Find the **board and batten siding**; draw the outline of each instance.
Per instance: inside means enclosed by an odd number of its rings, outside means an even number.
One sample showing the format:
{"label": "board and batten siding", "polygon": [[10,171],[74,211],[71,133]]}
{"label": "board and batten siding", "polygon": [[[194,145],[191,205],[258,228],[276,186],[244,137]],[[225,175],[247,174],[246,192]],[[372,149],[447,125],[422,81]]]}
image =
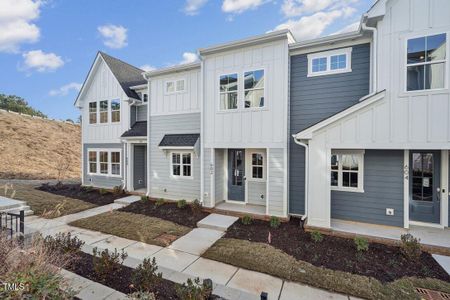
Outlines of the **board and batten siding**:
{"label": "board and batten siding", "polygon": [[[98,58],[101,60],[96,66],[91,75],[93,80],[90,80],[89,85],[85,87],[86,93],[81,100],[83,104],[81,112],[82,114],[82,127],[83,143],[120,143],[120,138],[121,134],[130,128],[130,107],[128,103],[124,101],[127,97],[122,88],[102,58]],[[89,102],[107,100],[112,100],[115,99],[120,99],[121,103],[120,107],[121,113],[121,121],[117,123],[111,123],[111,114],[108,115],[108,123],[89,124]],[[99,104],[97,104],[98,110],[99,108]],[[97,117],[97,121],[99,121],[99,117]]]}
{"label": "board and batten siding", "polygon": [[[290,63],[290,136],[320,121],[357,103],[362,96],[369,94],[370,60],[370,44],[352,45],[351,66],[353,72],[312,77],[307,77],[308,71],[308,61],[307,54],[295,55],[291,56]],[[305,178],[305,151],[304,147],[297,145],[290,137],[289,142],[290,147],[289,168],[289,213],[296,214],[304,214]]]}
{"label": "board and batten siding", "polygon": [[[125,169],[124,168],[124,162],[125,152],[124,145],[120,143],[109,143],[105,144],[93,143],[90,144],[83,144],[84,168],[83,167],[84,173],[83,172],[84,179],[83,181],[85,185],[92,186],[100,188],[106,188],[111,189],[117,186],[124,186],[124,181],[123,181]],[[103,175],[94,175],[88,174],[89,164],[88,153],[88,149],[121,149],[121,177],[114,177]]]}
{"label": "board and batten siding", "polygon": [[200,199],[200,153],[192,153],[192,178],[172,177],[170,167],[170,150],[161,150],[158,146],[165,134],[177,134],[200,133],[200,113],[192,113],[190,114],[179,114],[160,116],[152,116],[150,119],[150,150],[148,151],[150,156],[150,196],[157,198],[162,198],[174,200],[184,199],[190,201],[196,199]]}
{"label": "board and batten siding", "polygon": [[[152,77],[150,80],[151,84],[150,106],[151,115],[164,115],[182,113],[187,113],[200,112],[200,99],[201,87],[200,68],[196,68],[196,69]],[[179,80],[184,78],[185,82],[185,91],[168,94],[165,93],[165,82],[175,80]]]}
{"label": "board and batten siding", "polygon": [[[364,170],[363,193],[355,192],[335,191],[331,190],[331,218],[376,224],[402,227],[404,220],[403,210],[404,206],[404,200],[403,191],[404,187],[403,170],[403,164],[404,150],[366,150],[364,156]],[[386,208],[390,208],[394,209],[394,215],[390,216],[386,215]]]}
{"label": "board and batten siding", "polygon": [[267,184],[269,185],[268,204],[267,210],[269,215],[278,216],[282,217],[285,216],[285,203],[284,203],[286,195],[284,190],[285,186],[285,154],[284,156],[285,149],[279,148],[270,148],[267,153],[268,159],[268,177]]}

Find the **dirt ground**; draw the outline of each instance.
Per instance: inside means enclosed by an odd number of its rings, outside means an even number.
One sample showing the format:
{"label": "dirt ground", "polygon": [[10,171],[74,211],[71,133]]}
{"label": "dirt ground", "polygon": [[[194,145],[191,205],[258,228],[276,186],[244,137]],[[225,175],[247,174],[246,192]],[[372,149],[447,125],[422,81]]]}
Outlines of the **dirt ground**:
{"label": "dirt ground", "polygon": [[0,178],[7,179],[57,179],[59,170],[62,170],[62,178],[79,178],[81,171],[81,126],[48,120],[44,120],[27,116],[0,111]]}

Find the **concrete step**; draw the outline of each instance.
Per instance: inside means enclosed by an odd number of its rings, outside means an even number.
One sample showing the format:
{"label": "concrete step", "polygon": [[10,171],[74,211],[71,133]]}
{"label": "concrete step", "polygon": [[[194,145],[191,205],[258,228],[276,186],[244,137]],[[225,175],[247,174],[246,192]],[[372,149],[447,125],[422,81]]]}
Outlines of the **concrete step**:
{"label": "concrete step", "polygon": [[24,210],[25,216],[33,215],[34,213],[28,205],[23,205],[25,206],[11,208],[4,210],[1,211],[3,212],[12,213],[16,213],[16,214],[20,213],[21,210]]}
{"label": "concrete step", "polygon": [[202,228],[211,229],[224,232],[225,231],[235,222],[240,218],[236,217],[212,213],[197,223],[197,227]]}
{"label": "concrete step", "polygon": [[114,203],[122,204],[124,205],[128,205],[134,202],[140,201],[141,199],[141,197],[140,196],[132,195],[130,196],[129,196],[121,198],[114,200]]}
{"label": "concrete step", "polygon": [[27,204],[25,203],[27,202],[23,201],[17,200],[4,197],[0,196],[0,211],[2,211],[13,208],[18,208]]}

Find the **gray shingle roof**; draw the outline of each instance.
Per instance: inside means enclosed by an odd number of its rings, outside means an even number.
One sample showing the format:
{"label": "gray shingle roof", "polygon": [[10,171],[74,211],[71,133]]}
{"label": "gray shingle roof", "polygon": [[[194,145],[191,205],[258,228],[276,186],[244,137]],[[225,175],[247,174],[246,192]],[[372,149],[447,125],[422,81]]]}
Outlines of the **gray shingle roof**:
{"label": "gray shingle roof", "polygon": [[105,53],[100,51],[100,54],[115,76],[119,82],[127,96],[132,98],[139,99],[139,98],[135,91],[130,89],[129,87],[148,83],[142,76],[143,70],[140,69],[111,56]]}
{"label": "gray shingle roof", "polygon": [[168,134],[164,136],[159,145],[159,147],[169,147],[173,146],[178,147],[191,147],[195,146],[196,143],[200,136],[200,134]]}
{"label": "gray shingle roof", "polygon": [[135,124],[129,130],[124,133],[123,133],[121,137],[138,137],[147,136],[147,121],[138,121],[140,122],[135,122]]}

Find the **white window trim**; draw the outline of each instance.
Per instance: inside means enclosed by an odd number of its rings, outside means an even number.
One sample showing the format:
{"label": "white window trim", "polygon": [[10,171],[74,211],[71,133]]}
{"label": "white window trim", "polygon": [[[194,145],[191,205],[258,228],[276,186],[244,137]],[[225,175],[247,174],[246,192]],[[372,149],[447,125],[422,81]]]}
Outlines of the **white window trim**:
{"label": "white window trim", "polygon": [[[108,108],[110,116],[110,122],[113,123],[120,123],[122,119],[122,114],[121,112],[122,104],[119,98],[114,99],[108,100]],[[113,110],[111,104],[112,106],[112,101],[118,101],[119,103],[119,110]],[[112,118],[113,112],[117,112],[118,111],[119,113],[119,121],[115,121],[113,122]],[[106,123],[101,123],[104,124]]]}
{"label": "white window trim", "polygon": [[[170,151],[169,153],[170,165],[169,163],[170,167],[169,173],[172,178],[189,179],[193,179],[194,163],[193,161],[194,155],[193,151],[181,151],[177,150],[175,151]],[[191,169],[191,174],[192,175],[188,176],[183,175],[183,166],[182,155],[185,154],[190,154],[191,156],[191,165],[190,163]],[[174,175],[173,172],[173,162],[172,155],[175,154],[180,154],[180,175]]]}
{"label": "white window trim", "polygon": [[[245,159],[249,159],[249,170],[247,171],[250,176],[248,176],[248,178],[250,181],[261,182],[266,182],[266,168],[267,164],[266,160],[266,156],[265,152],[261,151],[249,151],[249,157]],[[253,154],[258,154],[262,155],[263,159],[263,165],[262,163],[263,173],[263,177],[261,178],[254,178],[253,175],[253,167],[256,166],[260,166],[258,165],[253,165],[253,163],[252,158]]]}
{"label": "white window trim", "polygon": [[[99,106],[98,113],[98,121],[97,123],[101,125],[107,124],[111,123],[110,114],[111,109],[110,106],[110,100],[100,100],[98,102],[98,108]],[[106,101],[107,105],[106,116],[107,114],[107,122],[101,122],[101,113],[104,112],[102,113],[106,112],[101,110],[100,102],[105,102]]]}
{"label": "white window trim", "polygon": [[[429,33],[416,34],[405,36],[404,41],[404,56],[403,71],[404,77],[403,90],[403,94],[422,94],[426,93],[444,91],[448,90],[448,79],[450,75],[449,66],[450,45],[449,40],[449,36],[450,36],[448,32],[427,32]],[[412,39],[431,36],[436,35],[441,34],[446,34],[446,59],[432,62],[408,64],[408,41]],[[425,65],[439,63],[443,63],[445,64],[444,69],[444,88],[427,89],[407,91],[407,70],[408,66]]]}
{"label": "white window trim", "polygon": [[[164,81],[164,85],[163,87],[164,91],[164,95],[169,95],[181,93],[185,93],[187,91],[187,87],[186,84],[187,80],[184,78],[179,78],[177,79],[173,79]],[[174,86],[174,91],[172,92],[168,92],[167,89],[167,83],[169,83],[172,82]],[[184,89],[178,91],[177,88],[177,82],[179,81],[183,81],[183,85]]]}
{"label": "white window trim", "polygon": [[[265,68],[261,68],[253,69],[255,68],[251,69],[245,70],[242,73],[242,107],[245,111],[258,110],[263,110],[267,107],[266,86],[267,79],[266,74],[267,76]],[[249,90],[257,90],[259,89],[263,89],[264,91],[264,105],[260,107],[250,107],[246,108],[245,105],[245,92]],[[248,72],[253,72],[255,71],[263,71],[264,75],[264,83],[263,88],[259,88],[245,89],[245,73]],[[239,96],[240,92],[239,85],[239,77],[238,80],[238,109],[239,107]]]}
{"label": "white window trim", "polygon": [[[347,47],[349,48],[344,48],[333,50],[315,53],[309,54],[307,55],[308,61],[308,72],[307,77],[313,77],[326,75],[337,74],[343,73],[352,72],[351,65],[352,47]],[[344,54],[346,55],[346,68],[342,69],[331,70],[331,56],[340,55]],[[312,72],[312,61],[317,58],[327,58],[327,69],[324,71]]]}
{"label": "white window trim", "polygon": [[[98,176],[111,177],[122,177],[123,168],[123,164],[122,163],[123,159],[122,150],[118,148],[114,149],[115,148],[88,148],[87,151],[87,159],[88,169],[87,174],[90,175]],[[112,174],[111,157],[111,152],[119,152],[120,154],[120,174]],[[100,173],[100,156],[99,152],[108,152],[108,173],[106,174]],[[96,152],[96,172],[94,173],[90,172],[89,165],[90,161],[89,160],[89,152]]]}
{"label": "white window trim", "polygon": [[[99,105],[98,101],[90,101],[88,104],[88,124],[91,125],[95,125],[99,123],[98,116],[99,118],[98,112],[99,114]],[[96,110],[95,114],[96,116],[96,121],[95,123],[91,123],[90,120],[91,112],[90,109],[90,103],[96,103]],[[92,112],[93,115],[94,113],[95,112]]]}
{"label": "white window trim", "polygon": [[[236,71],[229,71],[231,72],[221,73],[217,76],[217,85],[216,85],[218,93],[218,111],[221,112],[232,112],[239,111],[242,105],[242,101],[240,93],[240,72]],[[221,92],[220,89],[220,77],[229,75],[233,75],[234,74],[238,75],[237,76],[237,90],[235,91],[237,94],[237,107],[233,109],[222,109],[221,106],[221,95],[227,93],[234,93],[234,91],[232,92]]]}
{"label": "white window trim", "polygon": [[[343,172],[341,163],[339,163],[338,168],[338,186],[333,186],[332,187],[330,183],[330,189],[334,191],[355,192],[364,193],[364,158],[365,150],[332,150],[330,155],[355,155],[358,157],[358,188],[350,187],[346,187],[342,186],[342,172]],[[330,164],[328,176],[331,176],[331,164]],[[331,156],[330,157],[331,162]]]}
{"label": "white window trim", "polygon": [[[122,120],[123,113],[122,112],[122,108],[123,104],[121,98],[115,98],[111,99],[104,99],[96,101],[89,101],[89,103],[97,103],[97,108],[96,113],[97,117],[97,121],[96,123],[92,123],[88,122],[88,125],[93,126],[97,126],[114,125],[121,124]],[[118,122],[112,122],[112,118],[111,101],[112,101],[117,99],[120,103],[120,111],[119,109],[120,115],[120,121]],[[108,116],[108,122],[102,123],[100,123],[100,102],[102,101],[107,101],[108,103],[108,108],[107,112]],[[89,106],[88,108],[88,118],[90,117]]]}

